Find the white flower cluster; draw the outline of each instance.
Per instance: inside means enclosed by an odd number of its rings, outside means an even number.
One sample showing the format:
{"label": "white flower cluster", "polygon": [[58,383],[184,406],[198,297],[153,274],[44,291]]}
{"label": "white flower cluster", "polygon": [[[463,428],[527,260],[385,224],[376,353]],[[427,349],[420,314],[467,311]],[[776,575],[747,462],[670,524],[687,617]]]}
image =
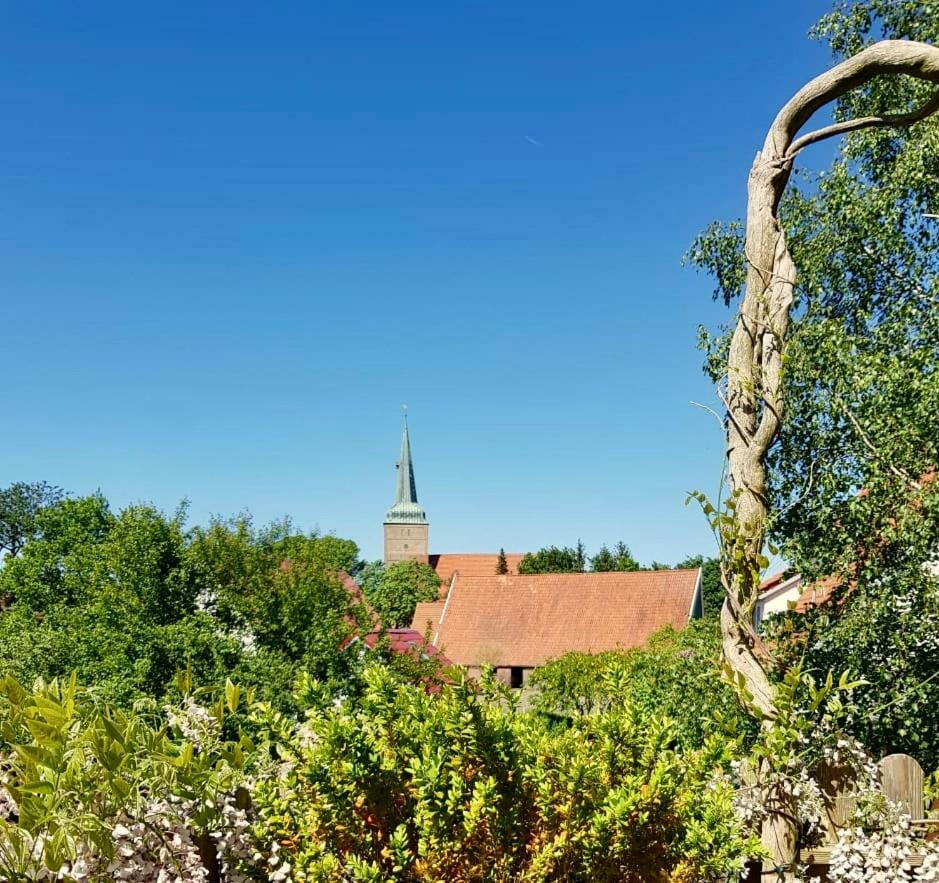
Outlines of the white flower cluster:
{"label": "white flower cluster", "polygon": [[165,800],[156,800],[149,805],[142,820],[123,819],[111,830],[116,853],[106,869],[112,880],[139,883],[181,883],[188,881],[195,883],[208,880],[208,870],[203,864],[198,847],[186,823],[185,811],[188,807],[175,805]]}
{"label": "white flower cluster", "polygon": [[13,798],[5,787],[0,784],[0,819],[5,821],[15,819],[18,814],[18,808]]}
{"label": "white flower cluster", "polygon": [[841,735],[833,742],[826,743],[823,748],[823,756],[826,762],[832,765],[850,770],[853,780],[860,791],[873,791],[878,788],[880,780],[880,771],[877,763],[858,740],[851,736]]}
{"label": "white flower cluster", "polygon": [[[222,879],[228,883],[250,883],[254,878],[250,871],[263,861],[263,856],[257,850],[251,831],[252,820],[248,810],[243,808],[236,794],[226,794],[219,800],[220,824],[210,835],[216,847],[219,858]],[[249,794],[254,783],[244,782],[244,793]]]}
{"label": "white flower cluster", "polygon": [[218,720],[193,699],[189,697],[183,706],[165,705],[164,709],[169,725],[179,731],[185,739],[192,743],[195,749],[199,750],[216,742],[219,738],[221,726]]}
{"label": "white flower cluster", "polygon": [[884,821],[883,827],[867,832],[863,827],[851,827],[840,832],[838,842],[833,850],[829,872],[832,883],[894,883],[904,880],[911,880],[911,868],[905,860],[912,848],[908,817],[898,816]]}
{"label": "white flower cluster", "polygon": [[280,855],[280,845],[275,841],[271,847],[271,854],[267,861],[269,867],[268,874],[268,879],[269,883],[292,883],[292,867],[285,856]]}
{"label": "white flower cluster", "polygon": [[734,762],[732,766],[736,787],[734,801],[734,808],[744,827],[752,829],[759,825],[767,815],[768,807],[782,803],[794,809],[797,817],[807,833],[817,830],[825,813],[823,797],[817,783],[802,764],[788,764],[786,768],[764,772],[760,782],[748,781],[742,763]]}
{"label": "white flower cluster", "polygon": [[[193,830],[193,816],[197,807],[193,802],[170,798],[151,800],[138,820],[123,815],[111,831],[115,854],[110,859],[79,849],[78,858],[70,864],[36,879],[82,882],[90,879],[120,881],[131,883],[205,883],[211,877]],[[220,817],[217,829],[208,834],[207,850],[218,856],[221,879],[227,883],[248,883],[255,878],[248,870],[261,859],[251,840],[248,813],[240,807],[234,795],[227,795],[219,802]]]}
{"label": "white flower cluster", "polygon": [[[927,883],[937,883],[939,879],[939,844],[917,842],[911,829],[911,820],[899,804],[882,801],[877,807],[873,817],[855,819],[861,823],[840,832],[838,842],[833,850],[829,872],[829,883]],[[911,865],[908,859],[913,851],[924,853],[923,863],[918,866]]]}

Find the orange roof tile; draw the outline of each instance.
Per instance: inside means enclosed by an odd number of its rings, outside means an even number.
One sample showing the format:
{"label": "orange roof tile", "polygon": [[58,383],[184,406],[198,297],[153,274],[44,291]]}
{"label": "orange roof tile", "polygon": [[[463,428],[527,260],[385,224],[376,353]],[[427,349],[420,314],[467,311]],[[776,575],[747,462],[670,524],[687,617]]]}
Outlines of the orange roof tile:
{"label": "orange roof tile", "polygon": [[461,570],[446,600],[419,604],[411,626],[422,633],[429,618],[434,624],[430,639],[457,664],[534,667],[568,651],[597,652],[618,648],[628,649],[644,645],[653,633],[667,624],[679,629],[688,623],[699,580],[699,569],[631,572],[486,576],[465,576]]}
{"label": "orange roof tile", "polygon": [[842,585],[842,578],[833,575],[821,579],[806,586],[795,605],[795,609],[797,613],[803,614],[814,607],[820,607],[826,605],[831,599],[836,589]]}
{"label": "orange roof tile", "polygon": [[428,602],[419,602],[416,606],[415,612],[412,618],[411,628],[419,632],[423,635],[427,628],[429,623],[431,627],[431,638],[436,631],[436,627],[443,609],[445,601],[443,600]]}
{"label": "orange roof tile", "polygon": [[771,576],[767,577],[761,582],[760,589],[760,593],[769,591],[775,588],[787,579],[787,571],[781,571]]}
{"label": "orange roof tile", "polygon": [[[429,555],[429,562],[445,586],[449,585],[454,572],[458,571],[462,576],[491,576],[496,575],[498,559],[498,553],[448,553]],[[525,556],[521,553],[505,553],[509,574],[517,574],[519,561]]]}

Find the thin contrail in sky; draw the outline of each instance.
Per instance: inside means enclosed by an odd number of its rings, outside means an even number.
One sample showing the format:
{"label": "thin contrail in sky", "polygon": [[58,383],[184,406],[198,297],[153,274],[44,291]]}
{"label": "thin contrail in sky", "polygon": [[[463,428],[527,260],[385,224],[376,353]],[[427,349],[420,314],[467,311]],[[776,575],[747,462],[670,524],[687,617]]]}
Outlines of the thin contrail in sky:
{"label": "thin contrail in sky", "polygon": [[543,147],[544,145],[542,143],[528,135],[525,135],[524,137],[526,141],[538,147]]}

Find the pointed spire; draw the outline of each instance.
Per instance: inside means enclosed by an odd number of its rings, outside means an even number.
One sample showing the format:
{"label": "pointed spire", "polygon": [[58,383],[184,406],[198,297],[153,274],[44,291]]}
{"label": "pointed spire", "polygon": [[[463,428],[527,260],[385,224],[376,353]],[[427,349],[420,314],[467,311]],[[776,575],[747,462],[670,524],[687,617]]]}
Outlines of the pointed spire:
{"label": "pointed spire", "polygon": [[410,446],[409,431],[407,419],[407,407],[405,406],[404,424],[402,437],[400,458],[397,467],[397,492],[395,502],[389,510],[386,516],[386,523],[426,523],[426,515],[418,504],[417,492]]}
{"label": "pointed spire", "polygon": [[410,446],[406,407],[405,405],[404,425],[402,438],[400,459],[398,464],[396,505],[404,503],[418,503]]}

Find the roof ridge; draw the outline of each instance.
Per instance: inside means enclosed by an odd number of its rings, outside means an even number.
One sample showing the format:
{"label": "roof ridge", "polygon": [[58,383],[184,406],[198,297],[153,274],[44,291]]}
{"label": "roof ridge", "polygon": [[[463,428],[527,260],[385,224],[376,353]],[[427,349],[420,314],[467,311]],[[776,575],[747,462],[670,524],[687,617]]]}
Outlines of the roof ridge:
{"label": "roof ridge", "polygon": [[[498,550],[493,552],[437,552],[431,553],[429,557],[498,557],[500,553]],[[507,551],[503,553],[507,556],[512,555],[512,556],[519,555],[523,556],[529,553],[521,552],[515,552]]]}

